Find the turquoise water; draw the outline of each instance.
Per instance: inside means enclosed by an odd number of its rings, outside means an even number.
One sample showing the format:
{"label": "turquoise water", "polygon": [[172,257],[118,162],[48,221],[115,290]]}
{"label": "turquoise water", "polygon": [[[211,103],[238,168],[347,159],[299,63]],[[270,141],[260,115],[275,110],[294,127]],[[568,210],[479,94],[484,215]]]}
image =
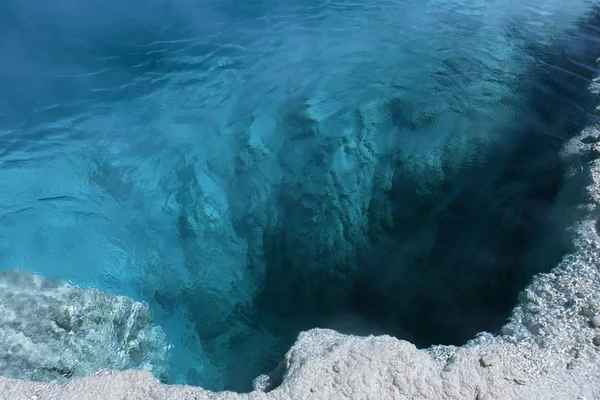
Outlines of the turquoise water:
{"label": "turquoise water", "polygon": [[477,332],[498,330],[531,274],[552,268],[569,247],[565,228],[570,222],[553,209],[564,170],[558,152],[567,138],[595,119],[585,90],[596,73],[598,19],[595,1],[311,1],[164,1],[160,2],[60,1],[36,7],[10,0],[0,7],[0,269],[16,267],[146,301],[173,343],[171,373],[164,381],[247,391],[254,376],[273,370],[300,330],[322,325],[357,334],[388,333],[426,346],[437,343],[461,344]]}

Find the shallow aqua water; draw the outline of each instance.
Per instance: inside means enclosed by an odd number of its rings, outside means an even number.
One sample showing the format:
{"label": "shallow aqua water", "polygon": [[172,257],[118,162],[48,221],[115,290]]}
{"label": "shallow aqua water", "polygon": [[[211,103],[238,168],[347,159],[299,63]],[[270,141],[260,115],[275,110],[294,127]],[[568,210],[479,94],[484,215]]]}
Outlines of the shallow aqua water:
{"label": "shallow aqua water", "polygon": [[161,2],[61,1],[34,7],[10,0],[0,6],[0,269],[16,267],[147,301],[173,344],[171,373],[164,381],[201,385],[210,389],[248,390],[253,376],[273,370],[300,330],[321,325],[356,334],[385,333],[412,340],[420,346],[441,343],[461,344],[479,330],[498,330],[531,274],[552,268],[569,247],[565,229],[570,221],[552,208],[565,170],[558,155],[564,140],[594,120],[585,90],[596,71],[599,23],[594,1],[338,1],[165,1]]}

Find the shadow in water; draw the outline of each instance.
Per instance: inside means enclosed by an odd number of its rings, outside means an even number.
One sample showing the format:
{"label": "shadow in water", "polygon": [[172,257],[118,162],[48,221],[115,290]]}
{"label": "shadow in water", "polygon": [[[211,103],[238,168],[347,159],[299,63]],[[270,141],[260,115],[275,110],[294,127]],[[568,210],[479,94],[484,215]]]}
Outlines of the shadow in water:
{"label": "shadow in water", "polygon": [[[355,282],[345,282],[343,294],[331,298],[331,288],[339,284],[339,279],[324,271],[312,273],[310,286],[300,281],[307,275],[297,274],[286,256],[285,246],[270,247],[266,284],[251,312],[253,325],[266,332],[264,345],[270,349],[253,368],[239,370],[230,377],[231,389],[248,390],[247,383],[258,374],[275,367],[301,330],[319,326],[359,335],[388,334],[413,341],[419,348],[441,343],[461,345],[481,331],[498,332],[513,308],[518,294],[536,273],[550,271],[571,248],[570,239],[565,231],[568,223],[552,208],[560,190],[566,166],[558,154],[565,142],[595,120],[592,114],[594,103],[587,89],[597,72],[595,59],[599,53],[600,13],[596,12],[565,40],[552,48],[530,45],[527,52],[538,61],[513,89],[523,98],[523,106],[513,120],[507,122],[505,140],[483,157],[483,161],[471,165],[441,184],[438,190],[426,195],[419,191],[419,181],[399,164],[395,172],[394,185],[389,194],[393,206],[394,226],[372,237],[371,247],[364,252]],[[275,231],[267,234],[267,242],[276,243],[285,232]]]}

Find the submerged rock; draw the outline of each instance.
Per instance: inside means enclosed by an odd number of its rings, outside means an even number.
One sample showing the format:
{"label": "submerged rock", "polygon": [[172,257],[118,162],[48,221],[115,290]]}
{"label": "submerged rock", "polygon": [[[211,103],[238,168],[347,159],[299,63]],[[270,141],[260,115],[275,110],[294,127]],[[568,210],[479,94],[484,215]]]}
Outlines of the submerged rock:
{"label": "submerged rock", "polygon": [[16,270],[0,272],[0,374],[6,377],[26,379],[36,381],[65,381],[70,378],[80,377],[105,369],[140,369],[150,371],[159,377],[167,372],[168,365],[166,337],[162,329],[151,324],[152,318],[148,306],[126,297],[107,294],[94,289],[83,289],[71,286],[65,282],[45,278]]}

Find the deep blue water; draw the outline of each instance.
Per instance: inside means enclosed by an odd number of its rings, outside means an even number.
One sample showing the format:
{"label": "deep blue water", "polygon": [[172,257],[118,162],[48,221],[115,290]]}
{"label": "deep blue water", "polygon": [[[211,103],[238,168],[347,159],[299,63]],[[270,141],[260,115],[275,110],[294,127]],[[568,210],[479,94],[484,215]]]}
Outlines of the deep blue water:
{"label": "deep blue water", "polygon": [[44,5],[8,0],[0,8],[0,269],[19,268],[147,301],[173,344],[171,374],[160,379],[218,389],[248,390],[254,376],[273,370],[300,330],[322,325],[355,334],[391,334],[425,347],[436,343],[461,344],[480,331],[499,329],[531,275],[551,269],[569,249],[568,219],[553,208],[565,172],[559,151],[568,137],[594,121],[594,103],[585,90],[597,72],[600,24],[595,1],[488,0],[404,1],[166,1],[60,0]]}

